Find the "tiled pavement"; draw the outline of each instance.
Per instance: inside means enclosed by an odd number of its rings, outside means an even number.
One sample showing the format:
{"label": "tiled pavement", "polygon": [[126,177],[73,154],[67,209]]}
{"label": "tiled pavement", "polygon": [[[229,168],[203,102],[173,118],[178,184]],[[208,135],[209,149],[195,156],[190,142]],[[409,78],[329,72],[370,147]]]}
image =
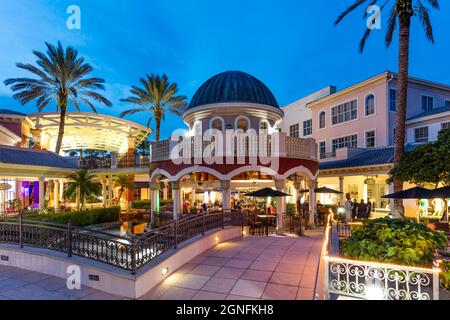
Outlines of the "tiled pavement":
{"label": "tiled pavement", "polygon": [[31,271],[4,266],[0,266],[0,300],[99,300],[122,299],[121,297],[109,294],[84,286],[79,290],[68,290],[66,284],[66,280]]}
{"label": "tiled pavement", "polygon": [[141,299],[178,300],[241,300],[259,299],[278,300],[310,300],[314,299],[314,288],[320,255],[322,239],[322,230],[309,232],[308,237],[297,238],[291,237],[252,237],[223,243],[191,260],[169,277],[161,284],[145,295]]}
{"label": "tiled pavement", "polygon": [[[316,274],[321,247],[321,231],[310,233],[308,237],[299,238],[287,237],[252,237],[223,243],[191,260],[169,277],[160,285],[145,295],[142,299],[184,300],[193,299],[207,300],[270,299],[301,299],[312,300]],[[84,286],[79,290],[67,290],[66,280],[35,272],[0,265],[0,300],[96,300],[123,299],[122,297],[109,294]]]}

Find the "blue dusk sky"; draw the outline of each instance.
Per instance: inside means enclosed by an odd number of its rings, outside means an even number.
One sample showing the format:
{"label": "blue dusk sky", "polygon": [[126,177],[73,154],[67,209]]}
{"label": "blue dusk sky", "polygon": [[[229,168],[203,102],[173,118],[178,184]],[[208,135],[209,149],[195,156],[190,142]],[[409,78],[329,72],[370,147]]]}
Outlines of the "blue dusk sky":
{"label": "blue dusk sky", "polygon": [[[113,102],[113,108],[98,106],[99,113],[116,115],[130,107],[118,100],[128,96],[128,89],[147,73],[166,73],[170,80],[179,83],[180,92],[190,99],[200,85],[213,75],[226,70],[239,70],[247,72],[262,80],[272,91],[281,105],[285,105],[328,85],[336,85],[338,90],[387,70],[396,71],[397,36],[391,48],[385,49],[384,38],[387,12],[384,13],[381,30],[374,30],[363,55],[358,52],[358,44],[366,26],[362,9],[352,14],[337,27],[333,27],[333,21],[353,0],[320,0],[310,1],[288,0],[171,0],[108,0],[13,0],[0,0],[0,81],[0,108],[7,108],[28,113],[37,111],[34,102],[23,107],[11,97],[12,93],[2,82],[7,78],[27,75],[14,66],[16,62],[35,63],[32,50],[45,50],[44,42],[56,43],[59,39],[64,45],[74,46],[95,69],[92,75],[104,78],[107,82],[105,95]],[[448,58],[450,50],[450,35],[448,23],[450,15],[450,1],[441,0],[441,10],[431,13],[436,41],[434,45],[427,41],[416,18],[412,30],[410,75],[449,84],[450,64]],[[74,4],[81,8],[81,30],[70,30],[66,27],[67,7]],[[162,136],[167,138],[174,129],[185,126],[180,118],[168,116],[162,126]],[[147,115],[136,115],[128,118],[146,126]],[[50,107],[45,111],[54,111],[54,107]]]}

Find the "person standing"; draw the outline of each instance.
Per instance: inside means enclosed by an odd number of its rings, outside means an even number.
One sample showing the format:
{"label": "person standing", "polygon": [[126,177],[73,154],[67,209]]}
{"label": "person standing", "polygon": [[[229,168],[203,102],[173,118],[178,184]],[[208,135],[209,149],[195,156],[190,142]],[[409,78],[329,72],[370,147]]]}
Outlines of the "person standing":
{"label": "person standing", "polygon": [[345,209],[345,218],[346,222],[349,222],[352,218],[353,205],[351,201],[350,195],[348,193],[346,196],[346,200],[344,205]]}
{"label": "person standing", "polygon": [[352,219],[356,219],[357,217],[357,212],[358,204],[356,199],[353,199],[352,206]]}
{"label": "person standing", "polygon": [[367,217],[368,208],[363,199],[362,198],[357,208],[357,217],[361,219],[366,219]]}

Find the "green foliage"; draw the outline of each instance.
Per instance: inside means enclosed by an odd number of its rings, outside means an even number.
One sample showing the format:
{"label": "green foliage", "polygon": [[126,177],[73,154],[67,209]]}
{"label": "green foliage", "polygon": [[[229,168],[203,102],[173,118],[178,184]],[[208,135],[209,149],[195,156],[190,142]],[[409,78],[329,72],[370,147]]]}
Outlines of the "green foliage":
{"label": "green foliage", "polygon": [[[149,209],[151,208],[151,204],[150,200],[134,200],[131,204],[131,208],[134,209]],[[172,200],[160,200],[160,207],[166,206],[168,203],[172,203],[174,201]]]}
{"label": "green foliage", "polygon": [[292,204],[290,203],[286,205],[286,214],[289,215],[295,215],[297,211],[296,204]]}
{"label": "green foliage", "polygon": [[96,177],[95,175],[90,173],[85,169],[82,169],[72,173],[68,176],[69,182],[67,188],[64,192],[63,196],[66,198],[73,199],[77,197],[77,189],[81,200],[85,199],[89,196],[96,196],[101,194],[101,185],[95,181]]}
{"label": "green foliage", "polygon": [[405,153],[401,161],[395,168],[391,170],[388,182],[390,183],[396,178],[400,179],[403,181],[410,181],[416,184],[431,183],[437,185],[442,182],[446,185],[450,185],[450,129],[446,129],[439,133],[437,141],[418,146],[412,151]]}
{"label": "green foliage", "polygon": [[36,215],[27,215],[23,217],[31,220],[45,221],[66,224],[71,221],[73,225],[83,227],[91,225],[99,224],[103,223],[119,221],[120,219],[120,213],[121,211],[119,207],[115,207],[111,208],[104,208],[88,210],[89,211],[72,212],[56,213]]}
{"label": "green foliage", "polygon": [[443,261],[440,266],[440,267],[442,271],[440,275],[440,282],[441,286],[448,290],[450,290],[450,261]]}
{"label": "green foliage", "polygon": [[355,227],[352,232],[352,236],[342,242],[342,250],[345,257],[355,259],[383,262],[414,266],[430,266],[433,261],[434,255],[437,249],[444,249],[447,245],[447,238],[444,233],[431,230],[424,225],[413,221],[398,219],[383,218],[379,219],[366,221],[362,226]]}

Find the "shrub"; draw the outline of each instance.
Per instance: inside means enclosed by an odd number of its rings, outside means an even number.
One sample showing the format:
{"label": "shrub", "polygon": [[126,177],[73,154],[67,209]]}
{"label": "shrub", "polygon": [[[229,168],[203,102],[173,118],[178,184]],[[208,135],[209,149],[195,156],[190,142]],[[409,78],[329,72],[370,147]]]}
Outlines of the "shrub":
{"label": "shrub", "polygon": [[[151,207],[151,205],[150,200],[134,200],[133,202],[132,200],[131,208],[134,209],[150,209]],[[173,203],[173,200],[160,200],[160,207],[166,206],[169,203]]]}
{"label": "shrub", "polygon": [[120,207],[115,207],[113,208],[104,208],[88,210],[89,211],[71,212],[56,213],[36,215],[35,214],[23,216],[27,219],[33,220],[53,222],[57,223],[66,224],[71,221],[73,225],[83,227],[91,225],[99,224],[103,223],[119,221],[120,219]]}
{"label": "shrub", "polygon": [[443,261],[440,266],[442,271],[440,275],[440,283],[442,287],[448,290],[450,290],[450,261]]}
{"label": "shrub", "polygon": [[286,215],[295,215],[297,212],[296,204],[292,204],[290,203],[286,205]]}
{"label": "shrub", "polygon": [[383,218],[379,219],[366,221],[362,226],[355,227],[352,232],[352,236],[342,242],[342,250],[345,257],[349,258],[373,261],[393,263],[415,266],[431,266],[436,250],[445,248],[447,245],[447,238],[444,233],[431,230],[424,225],[413,221],[397,219]]}

